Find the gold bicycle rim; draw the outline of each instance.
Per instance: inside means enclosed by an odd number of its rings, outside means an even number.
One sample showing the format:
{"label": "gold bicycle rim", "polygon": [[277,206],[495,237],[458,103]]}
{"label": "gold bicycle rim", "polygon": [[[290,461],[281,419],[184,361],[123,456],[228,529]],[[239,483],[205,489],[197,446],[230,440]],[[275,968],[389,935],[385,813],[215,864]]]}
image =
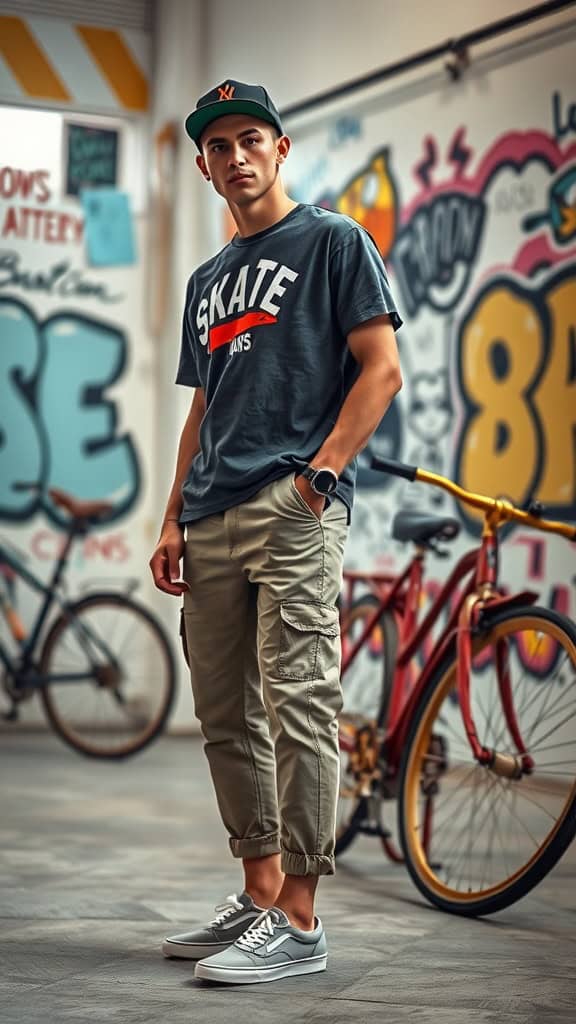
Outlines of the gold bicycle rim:
{"label": "gold bicycle rim", "polygon": [[[566,798],[562,812],[551,829],[525,864],[500,882],[489,887],[470,892],[455,890],[440,880],[427,860],[422,841],[419,806],[419,802],[422,798],[421,789],[422,767],[428,752],[434,724],[437,720],[439,709],[449,693],[455,686],[455,662],[452,662],[435,691],[414,737],[406,772],[406,783],[404,789],[405,811],[405,839],[413,867],[428,889],[441,898],[455,904],[467,905],[496,895],[506,890],[526,874],[552,842],[566,818],[576,794],[576,778]],[[566,632],[552,621],[535,616],[523,615],[496,625],[473,648],[475,654],[500,637],[510,637],[517,633],[525,631],[543,632],[555,639],[570,658],[572,665],[576,667],[576,646]],[[472,764],[473,756],[470,750],[470,760]],[[576,738],[573,745],[576,750]]]}

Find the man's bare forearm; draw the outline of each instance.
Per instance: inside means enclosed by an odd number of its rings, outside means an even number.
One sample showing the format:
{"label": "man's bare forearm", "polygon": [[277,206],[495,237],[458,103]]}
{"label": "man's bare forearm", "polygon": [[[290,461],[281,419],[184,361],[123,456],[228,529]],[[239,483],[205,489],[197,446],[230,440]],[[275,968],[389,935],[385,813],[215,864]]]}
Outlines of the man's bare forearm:
{"label": "man's bare forearm", "polygon": [[182,487],[193,459],[200,449],[199,435],[200,425],[205,413],[205,399],[203,390],[197,388],[191,408],[182,430],[178,448],[177,459],[174,480],[167,502],[163,521],[163,525],[170,521],[178,521],[182,510]]}
{"label": "man's bare forearm", "polygon": [[313,460],[316,467],[325,466],[331,468],[339,475],[358,453],[365,447],[401,386],[401,377],[396,365],[369,365],[364,366],[344,402],[335,425]]}

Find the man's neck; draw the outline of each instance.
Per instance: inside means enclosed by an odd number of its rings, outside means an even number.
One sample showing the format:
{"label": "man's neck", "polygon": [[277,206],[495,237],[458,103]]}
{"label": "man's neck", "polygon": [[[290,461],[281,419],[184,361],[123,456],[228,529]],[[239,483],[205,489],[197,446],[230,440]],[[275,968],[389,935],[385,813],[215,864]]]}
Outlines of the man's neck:
{"label": "man's neck", "polygon": [[238,206],[234,204],[229,204],[240,237],[248,237],[266,229],[281,221],[293,208],[299,205],[283,192],[278,195],[273,195],[269,193],[257,202],[246,206]]}

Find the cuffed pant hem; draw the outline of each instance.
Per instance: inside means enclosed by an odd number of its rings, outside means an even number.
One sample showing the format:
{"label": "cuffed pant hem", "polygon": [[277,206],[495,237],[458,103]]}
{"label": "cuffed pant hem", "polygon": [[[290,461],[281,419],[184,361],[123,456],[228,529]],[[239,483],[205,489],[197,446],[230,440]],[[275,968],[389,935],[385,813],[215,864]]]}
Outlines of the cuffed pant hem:
{"label": "cuffed pant hem", "polygon": [[281,849],[281,865],[282,871],[286,874],[301,876],[310,875],[333,875],[335,872],[335,858],[321,855],[309,855]]}
{"label": "cuffed pant hem", "polygon": [[279,853],[281,848],[278,833],[274,833],[262,836],[239,839],[229,837],[229,846],[234,857],[239,858],[257,858]]}

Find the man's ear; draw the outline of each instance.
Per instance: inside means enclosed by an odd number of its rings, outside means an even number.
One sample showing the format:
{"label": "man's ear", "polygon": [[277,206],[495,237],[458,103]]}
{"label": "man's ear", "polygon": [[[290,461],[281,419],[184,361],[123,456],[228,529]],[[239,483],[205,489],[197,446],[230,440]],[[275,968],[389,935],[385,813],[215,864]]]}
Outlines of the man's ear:
{"label": "man's ear", "polygon": [[196,164],[207,182],[211,180],[207,170],[207,167],[203,155],[200,154],[196,156]]}
{"label": "man's ear", "polygon": [[285,162],[291,147],[291,141],[289,137],[283,134],[277,141],[277,163],[279,164]]}

